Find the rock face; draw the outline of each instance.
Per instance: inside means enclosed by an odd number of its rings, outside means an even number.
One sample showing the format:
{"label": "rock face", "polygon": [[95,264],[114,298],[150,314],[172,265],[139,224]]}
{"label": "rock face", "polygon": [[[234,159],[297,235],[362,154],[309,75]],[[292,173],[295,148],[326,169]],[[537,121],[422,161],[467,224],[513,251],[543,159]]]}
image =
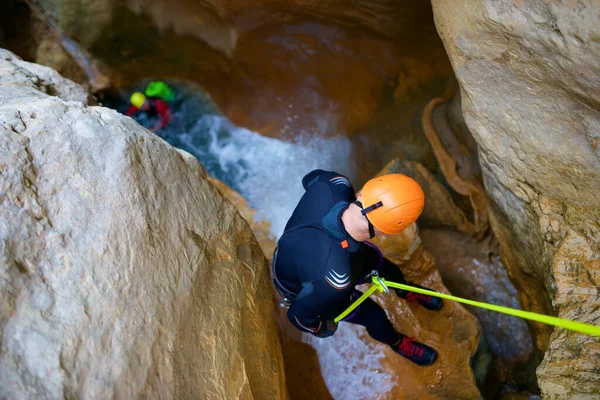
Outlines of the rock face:
{"label": "rock face", "polygon": [[[437,268],[443,279],[444,283],[452,294],[463,298],[516,308],[520,307],[516,291],[498,257],[498,245],[491,234],[483,240],[477,240],[464,233],[446,229],[425,229],[420,231],[420,236],[425,246],[435,258]],[[482,328],[492,360],[492,366],[482,390],[484,398],[495,398],[500,391],[509,388],[501,385],[508,383],[522,387],[527,385],[532,390],[536,390],[535,368],[540,361],[536,362],[534,348],[526,320],[474,307],[466,306],[477,318]]]}
{"label": "rock face", "polygon": [[228,186],[223,182],[213,177],[209,177],[209,181],[217,188],[224,197],[231,201],[240,213],[240,214],[248,223],[253,233],[265,256],[270,263],[276,246],[276,239],[270,231],[271,229],[271,224],[267,221],[258,219],[256,216],[256,210],[252,209],[242,195]]}
{"label": "rock face", "polygon": [[281,351],[273,316],[266,261],[246,222],[209,182],[203,167],[191,155],[177,150],[126,117],[105,108],[84,106],[87,95],[81,88],[46,68],[23,62],[5,50],[0,51],[0,329],[2,337],[0,356],[0,398],[125,398],[148,397],[173,398],[287,398]]}
{"label": "rock face", "polygon": [[[435,22],[461,86],[465,119],[479,146],[483,175],[490,202],[491,224],[500,243],[502,260],[519,291],[521,302],[525,309],[596,324],[600,324],[598,289],[598,262],[600,255],[600,117],[598,95],[600,88],[600,5],[597,1],[559,2],[529,1],[526,6],[517,0],[487,1],[433,0]],[[541,351],[548,350],[538,371],[539,385],[545,398],[591,398],[600,392],[600,339],[552,328],[541,324],[532,324],[537,334],[536,346]]]}

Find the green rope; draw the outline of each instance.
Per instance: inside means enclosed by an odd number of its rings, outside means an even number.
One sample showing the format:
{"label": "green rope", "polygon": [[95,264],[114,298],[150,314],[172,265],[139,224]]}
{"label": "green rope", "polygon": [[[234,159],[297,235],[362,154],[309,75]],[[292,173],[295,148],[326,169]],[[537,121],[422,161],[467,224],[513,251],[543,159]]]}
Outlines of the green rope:
{"label": "green rope", "polygon": [[[525,319],[531,320],[566,329],[583,333],[594,336],[600,337],[600,326],[575,321],[567,320],[560,318],[516,309],[487,303],[470,300],[429,290],[398,283],[386,281],[385,279],[379,278],[388,287],[400,289],[437,297],[470,305]],[[378,290],[384,292],[384,288],[377,277],[372,277],[373,284],[366,292],[333,321],[338,322],[344,318],[369,297],[374,291]]]}

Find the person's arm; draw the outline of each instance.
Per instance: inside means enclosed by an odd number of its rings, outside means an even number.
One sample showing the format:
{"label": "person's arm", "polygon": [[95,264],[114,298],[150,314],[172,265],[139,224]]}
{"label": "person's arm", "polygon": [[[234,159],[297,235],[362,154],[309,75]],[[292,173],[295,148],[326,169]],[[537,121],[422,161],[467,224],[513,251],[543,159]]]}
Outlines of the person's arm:
{"label": "person's arm", "polygon": [[363,267],[360,273],[361,278],[359,283],[370,283],[370,280],[365,281],[364,277],[371,273],[372,270],[377,270],[380,276],[397,283],[407,283],[402,272],[398,266],[383,256],[377,248],[366,243],[365,242],[362,246],[363,256]]}
{"label": "person's arm", "polygon": [[307,190],[315,184],[321,182],[326,184],[331,188],[332,192],[341,194],[342,195],[349,195],[351,194],[354,199],[354,189],[349,179],[345,176],[336,172],[317,169],[312,171],[303,177],[302,181],[303,187]]}
{"label": "person's arm", "polygon": [[[335,297],[342,297],[331,299],[329,296],[322,294],[313,294],[298,301],[294,301],[288,310],[288,318],[293,325],[301,331],[306,332],[321,338],[332,336],[335,332],[338,324],[334,322],[335,317],[345,310],[348,304],[346,304],[350,294],[346,293],[342,296],[335,294]],[[339,304],[343,304],[340,308]]]}
{"label": "person's arm", "polygon": [[310,308],[306,308],[302,301],[294,301],[288,310],[287,315],[289,320],[298,330],[313,334],[322,333],[323,321],[319,315],[311,311]]}

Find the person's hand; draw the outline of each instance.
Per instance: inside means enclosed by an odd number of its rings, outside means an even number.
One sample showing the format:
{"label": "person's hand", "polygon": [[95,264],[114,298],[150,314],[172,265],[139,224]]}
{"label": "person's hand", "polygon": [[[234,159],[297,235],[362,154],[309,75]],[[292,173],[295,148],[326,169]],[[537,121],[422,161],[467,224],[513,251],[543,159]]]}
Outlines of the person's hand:
{"label": "person's hand", "polygon": [[338,324],[332,320],[325,320],[323,322],[321,330],[318,331],[313,334],[316,336],[322,338],[328,337],[333,335],[336,331],[337,330]]}
{"label": "person's hand", "polygon": [[157,124],[150,129],[153,133],[156,133],[157,130],[161,129],[161,127],[162,127],[160,123],[158,124]]}

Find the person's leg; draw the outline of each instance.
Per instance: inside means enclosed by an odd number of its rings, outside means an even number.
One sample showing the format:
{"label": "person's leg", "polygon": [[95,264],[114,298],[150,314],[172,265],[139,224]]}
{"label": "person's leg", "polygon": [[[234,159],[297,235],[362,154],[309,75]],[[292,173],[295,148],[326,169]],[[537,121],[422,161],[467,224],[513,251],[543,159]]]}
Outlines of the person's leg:
{"label": "person's leg", "polygon": [[[390,346],[395,352],[420,365],[429,365],[434,362],[437,356],[437,352],[432,348],[413,339],[401,334],[396,331],[382,308],[369,298],[368,298],[348,317],[342,321],[364,326],[371,337],[376,340]],[[361,297],[361,292],[355,290],[355,298]]]}
{"label": "person's leg", "polygon": [[[364,326],[371,337],[376,340],[385,344],[392,345],[398,342],[400,335],[395,330],[388,318],[384,310],[371,299],[367,298],[355,311],[342,321]],[[357,299],[362,293],[356,290],[354,294],[354,299]]]}

